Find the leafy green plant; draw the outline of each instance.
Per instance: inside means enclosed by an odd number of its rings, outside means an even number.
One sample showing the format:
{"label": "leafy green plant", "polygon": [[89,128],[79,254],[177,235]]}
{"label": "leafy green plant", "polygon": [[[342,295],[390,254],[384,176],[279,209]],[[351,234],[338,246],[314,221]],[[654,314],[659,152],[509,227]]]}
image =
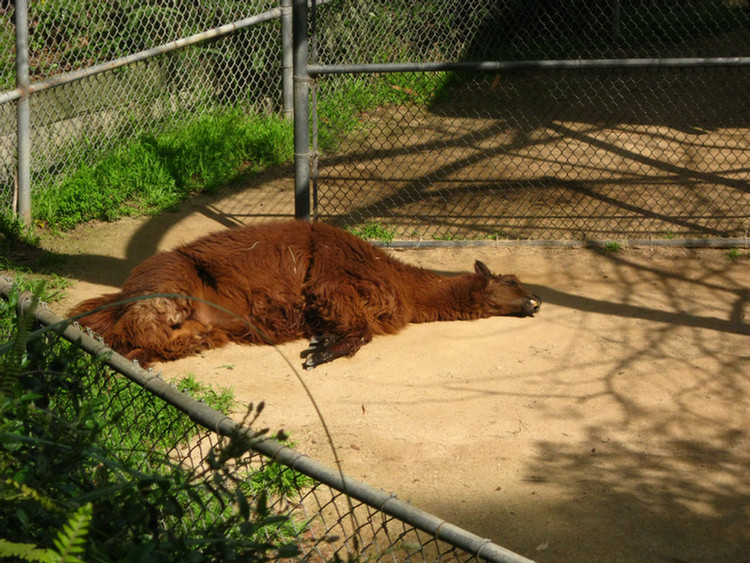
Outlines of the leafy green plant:
{"label": "leafy green plant", "polygon": [[395,232],[392,228],[380,222],[372,222],[347,228],[348,231],[357,236],[366,240],[373,240],[382,242],[389,244],[394,240]]}
{"label": "leafy green plant", "polygon": [[14,557],[28,561],[34,561],[54,563],[83,563],[83,559],[78,557],[84,553],[84,545],[92,516],[92,506],[89,502],[78,508],[57,534],[54,540],[55,549],[40,549],[32,544],[22,544],[0,539],[0,558]]}

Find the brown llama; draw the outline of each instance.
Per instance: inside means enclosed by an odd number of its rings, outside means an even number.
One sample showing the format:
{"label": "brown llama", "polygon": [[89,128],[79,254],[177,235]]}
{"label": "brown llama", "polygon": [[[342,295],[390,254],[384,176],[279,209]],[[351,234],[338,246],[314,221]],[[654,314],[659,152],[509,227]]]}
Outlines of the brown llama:
{"label": "brown llama", "polygon": [[155,361],[174,360],[231,342],[243,343],[280,343],[308,337],[311,345],[301,354],[307,369],[342,356],[352,356],[376,334],[394,334],[408,323],[476,319],[499,315],[531,316],[539,310],[542,300],[520,284],[514,275],[493,275],[481,261],[475,261],[475,272],[449,277],[407,265],[352,234],[326,224],[291,221],[221,231],[153,256],[134,268],[119,293],[108,294],[79,303],[67,314],[75,316],[90,312],[79,320],[101,335],[112,349],[146,366]]}

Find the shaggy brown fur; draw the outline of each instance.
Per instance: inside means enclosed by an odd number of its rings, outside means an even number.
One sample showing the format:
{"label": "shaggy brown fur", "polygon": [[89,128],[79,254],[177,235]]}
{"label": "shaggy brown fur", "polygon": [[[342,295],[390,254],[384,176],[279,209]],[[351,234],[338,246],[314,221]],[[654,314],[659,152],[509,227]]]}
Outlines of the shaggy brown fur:
{"label": "shaggy brown fur", "polygon": [[[523,287],[514,276],[494,276],[483,263],[476,261],[474,273],[449,278],[405,264],[357,237],[326,224],[292,221],[233,229],[212,234],[168,252],[158,253],[135,268],[125,282],[122,291],[83,301],[69,312],[70,317],[87,313],[79,321],[102,335],[110,347],[145,366],[154,361],[178,359],[231,341],[245,343],[279,343],[301,338],[311,338],[310,347],[302,353],[307,369],[342,356],[352,356],[376,334],[396,333],[408,323],[473,319],[498,315],[530,316],[539,310],[541,299]],[[156,294],[168,294],[121,303],[121,301]]]}

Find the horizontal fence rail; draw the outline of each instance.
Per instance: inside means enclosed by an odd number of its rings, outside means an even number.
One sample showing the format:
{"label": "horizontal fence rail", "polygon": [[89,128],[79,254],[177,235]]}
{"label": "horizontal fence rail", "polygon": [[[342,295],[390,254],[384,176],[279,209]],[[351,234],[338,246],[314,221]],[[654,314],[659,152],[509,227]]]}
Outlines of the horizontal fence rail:
{"label": "horizontal fence rail", "polygon": [[544,69],[559,70],[625,69],[636,68],[640,69],[734,67],[750,66],[750,57],[713,57],[695,58],[649,58],[613,59],[536,60],[457,62],[410,63],[380,63],[337,65],[333,64],[319,65],[308,65],[307,69],[310,75],[320,75],[378,73],[433,72],[450,72],[463,71],[496,72],[506,70],[540,70]]}

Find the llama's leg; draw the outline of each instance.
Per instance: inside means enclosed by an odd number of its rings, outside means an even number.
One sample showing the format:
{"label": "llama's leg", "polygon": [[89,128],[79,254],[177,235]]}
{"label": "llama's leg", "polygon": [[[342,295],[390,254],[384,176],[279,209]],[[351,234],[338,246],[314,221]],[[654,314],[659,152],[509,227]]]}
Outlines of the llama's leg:
{"label": "llama's leg", "polygon": [[332,270],[326,274],[333,283],[323,283],[311,286],[307,301],[305,323],[309,335],[313,337],[308,348],[301,355],[305,360],[302,367],[309,369],[340,357],[351,357],[365,344],[371,341],[374,335],[395,332],[404,322],[394,319],[394,312],[399,311],[398,298],[390,289],[368,280],[354,277],[343,271]]}
{"label": "llama's leg", "polygon": [[309,347],[299,354],[304,359],[303,368],[307,370],[312,369],[318,365],[328,362],[340,357],[351,357],[365,344],[372,340],[372,335],[366,327],[363,327],[359,330],[351,330],[344,336],[333,334],[324,334],[320,336],[313,336],[310,340]]}

